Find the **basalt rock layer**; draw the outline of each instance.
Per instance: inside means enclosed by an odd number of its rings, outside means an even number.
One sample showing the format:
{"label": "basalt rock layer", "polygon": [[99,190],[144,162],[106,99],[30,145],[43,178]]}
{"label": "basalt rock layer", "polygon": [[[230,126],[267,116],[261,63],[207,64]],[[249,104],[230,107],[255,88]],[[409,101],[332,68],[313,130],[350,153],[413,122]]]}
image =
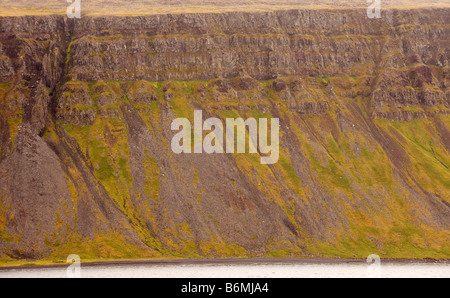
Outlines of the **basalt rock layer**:
{"label": "basalt rock layer", "polygon": [[[59,258],[77,252],[82,258],[121,257],[329,256],[364,257],[372,253],[392,257],[449,258],[450,208],[450,40],[449,9],[385,10],[381,19],[369,19],[364,9],[304,10],[251,13],[244,12],[115,17],[92,16],[75,19],[58,16],[1,17],[0,25],[0,255],[13,258]],[[201,109],[205,118],[280,118],[280,161],[274,165],[260,165],[258,154],[173,154],[170,145],[174,132],[169,128],[173,119],[183,117],[193,120],[194,110]]]}

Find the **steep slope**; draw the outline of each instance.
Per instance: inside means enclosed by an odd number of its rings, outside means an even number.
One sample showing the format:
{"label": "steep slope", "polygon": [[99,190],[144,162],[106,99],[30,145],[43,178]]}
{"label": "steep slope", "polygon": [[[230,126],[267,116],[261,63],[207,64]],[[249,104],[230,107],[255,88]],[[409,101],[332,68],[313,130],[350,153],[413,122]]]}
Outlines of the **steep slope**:
{"label": "steep slope", "polygon": [[[0,254],[15,258],[60,258],[76,252],[83,258],[107,257],[222,256],[320,256],[365,257],[372,253],[393,257],[449,257],[450,170],[449,9],[385,10],[382,19],[368,19],[365,10],[291,10],[255,13],[242,12],[143,16],[139,17],[84,17],[76,21],[60,16],[0,17],[0,110],[1,114],[0,171]],[[215,116],[221,118],[278,117],[281,125],[280,160],[276,165],[261,165],[257,154],[175,155],[170,148],[172,120],[178,117],[193,119],[194,109],[203,110],[204,118]]]}

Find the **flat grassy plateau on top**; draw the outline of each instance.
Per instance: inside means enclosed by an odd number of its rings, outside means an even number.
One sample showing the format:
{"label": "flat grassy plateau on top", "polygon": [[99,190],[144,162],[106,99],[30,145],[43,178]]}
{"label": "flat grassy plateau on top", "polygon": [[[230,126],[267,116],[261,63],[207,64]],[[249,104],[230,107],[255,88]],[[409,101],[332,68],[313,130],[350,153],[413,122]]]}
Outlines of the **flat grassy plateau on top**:
{"label": "flat grassy plateau on top", "polygon": [[[355,8],[366,8],[370,5],[364,0],[355,0],[351,1],[347,0],[321,0],[317,1],[309,0],[185,0],[181,1],[177,0],[139,0],[135,1],[115,0],[80,0],[82,15],[123,15],[127,16],[138,15],[190,13],[219,13],[235,11],[247,11],[251,12],[260,11],[268,11],[290,9],[332,9]],[[22,0],[0,0],[0,16],[46,15],[53,14],[65,14],[69,4],[59,0],[50,0],[41,2]],[[450,7],[450,0],[434,0],[430,1],[420,0],[381,0],[381,8],[412,8],[435,7]]]}

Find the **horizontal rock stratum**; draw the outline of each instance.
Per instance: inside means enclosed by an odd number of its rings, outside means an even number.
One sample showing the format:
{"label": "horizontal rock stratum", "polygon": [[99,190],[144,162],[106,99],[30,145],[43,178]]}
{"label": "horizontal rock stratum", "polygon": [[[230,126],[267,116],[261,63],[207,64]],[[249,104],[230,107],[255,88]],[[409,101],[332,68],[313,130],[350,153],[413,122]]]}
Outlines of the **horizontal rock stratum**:
{"label": "horizontal rock stratum", "polygon": [[[384,10],[382,19],[368,19],[365,9],[309,9],[256,12],[170,14],[139,16],[87,16],[80,19],[69,19],[62,15],[10,17],[0,17],[0,255],[6,258],[63,258],[75,252],[83,259],[98,258],[278,256],[366,257],[373,253],[386,257],[427,258],[448,258],[450,229],[450,41],[449,8],[393,9]],[[172,119],[180,117],[193,118],[194,110],[202,110],[205,118],[280,118],[280,159],[276,165],[261,165],[259,154],[209,155],[176,155],[170,149]]]}

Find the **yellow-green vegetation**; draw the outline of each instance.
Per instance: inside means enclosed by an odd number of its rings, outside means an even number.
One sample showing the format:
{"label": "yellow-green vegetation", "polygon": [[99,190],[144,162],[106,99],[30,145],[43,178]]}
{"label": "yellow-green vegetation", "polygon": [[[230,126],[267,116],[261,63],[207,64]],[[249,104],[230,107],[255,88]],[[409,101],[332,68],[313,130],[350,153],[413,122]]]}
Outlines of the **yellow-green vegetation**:
{"label": "yellow-green vegetation", "polygon": [[45,139],[51,139],[53,142],[58,143],[59,143],[59,138],[54,128],[54,125],[48,125],[45,129],[42,135],[42,138]]}
{"label": "yellow-green vegetation", "polygon": [[78,194],[76,187],[69,177],[66,174],[65,178],[67,183],[68,189],[70,192],[71,196],[71,200],[73,207],[73,213],[74,221],[76,221],[77,208]]}
{"label": "yellow-green vegetation", "polygon": [[5,82],[0,82],[0,100],[4,100],[3,99],[6,94],[8,90],[9,91],[11,83]]}
{"label": "yellow-green vegetation", "polygon": [[[282,125],[289,125],[289,132],[282,128],[281,140],[287,133],[308,162],[304,164],[295,163],[290,149],[282,146],[278,163],[271,166],[261,165],[258,154],[233,154],[234,159],[239,168],[270,201],[276,202],[285,213],[297,233],[302,236],[309,255],[336,257],[365,257],[375,251],[386,257],[442,258],[449,255],[449,247],[442,244],[448,236],[448,231],[415,224],[410,214],[412,206],[409,199],[404,197],[406,185],[396,185],[395,167],[384,148],[372,139],[368,139],[364,132],[356,129],[345,131],[339,129],[335,103],[331,103],[331,110],[323,115],[308,115],[300,116],[279,98],[279,94],[273,90],[273,80],[256,82],[263,88],[266,95],[255,98],[255,90],[242,90],[239,98],[224,94],[220,101],[212,101],[214,81],[172,81],[163,82],[103,82],[90,84],[90,96],[96,101],[99,95],[92,91],[100,85],[106,85],[101,88],[116,93],[119,102],[110,107],[120,111],[121,102],[131,103],[155,139],[162,133],[161,106],[169,106],[175,117],[184,117],[193,122],[194,109],[201,109],[220,118],[273,118],[273,104],[277,103]],[[212,233],[210,241],[195,243],[189,223],[176,224],[170,220],[170,226],[159,230],[154,209],[161,201],[161,174],[156,158],[145,149],[145,159],[142,165],[145,177],[144,192],[152,204],[142,200],[143,194],[135,194],[139,203],[131,208],[130,193],[133,181],[130,170],[127,127],[124,121],[116,118],[107,118],[97,115],[96,121],[90,126],[66,125],[66,131],[76,139],[83,153],[87,152],[94,169],[95,175],[110,196],[132,220],[140,235],[163,256],[180,257],[200,257],[197,248],[206,256],[248,256],[246,250],[232,243],[226,242]],[[419,181],[424,190],[440,194],[444,198],[450,197],[449,171],[450,158],[430,120],[424,119],[410,122],[392,122],[377,119],[376,125],[401,145],[413,163],[409,166],[411,179],[407,180],[412,188]],[[299,166],[307,167],[311,172],[311,177],[331,196],[343,206],[349,226],[342,230],[330,231],[334,237],[332,241],[319,241],[304,231],[297,214],[295,200],[282,195],[289,189],[301,200],[308,204],[314,204],[310,185],[303,182],[298,173]],[[340,114],[352,120],[352,112],[343,103],[356,97],[356,102],[363,104],[360,95],[367,91],[362,83],[369,78],[336,76],[327,78],[307,79],[305,88],[314,100],[326,97],[326,85],[332,84],[340,102],[339,106]],[[300,255],[305,253],[296,243],[271,241],[267,256],[280,257]],[[197,169],[193,168],[193,186],[197,191],[197,208],[202,212],[201,204],[204,189],[196,189],[202,182]],[[139,215],[145,216],[162,236],[159,240],[149,235]],[[370,197],[374,192],[378,198],[369,200],[352,191],[355,186],[362,188]],[[106,256],[115,256],[113,248],[105,249]],[[448,124],[449,116],[440,116],[441,120]],[[230,82],[233,87],[239,84],[239,79]],[[351,204],[366,206],[356,210]],[[69,184],[71,192],[76,197],[76,191]],[[342,200],[342,194],[349,198],[350,202]],[[122,257],[133,255],[126,253],[116,255]],[[125,84],[127,95],[117,95],[123,93]],[[153,97],[149,102],[146,98],[145,94]],[[373,204],[380,204],[379,208],[373,208]],[[262,107],[272,112],[262,112]],[[194,108],[194,102],[202,106]],[[386,218],[386,212],[391,213],[390,217]]]}
{"label": "yellow-green vegetation", "polygon": [[15,140],[17,133],[18,127],[22,122],[22,118],[9,118],[8,121],[10,132],[9,130],[12,146],[14,146]]}
{"label": "yellow-green vegetation", "polygon": [[[373,220],[368,220],[358,213],[352,220],[352,230],[355,234],[351,237],[338,236],[334,242],[315,242],[310,248],[310,252],[321,256],[334,257],[343,257],[364,258],[376,251],[383,258],[414,258],[419,259],[428,258],[437,259],[448,258],[450,251],[449,246],[444,244],[443,240],[448,239],[450,233],[446,230],[437,231],[428,227],[425,227],[412,224],[411,221],[399,220],[395,220],[388,224],[380,224]],[[361,225],[364,221],[366,225]]]}
{"label": "yellow-green vegetation", "polygon": [[[442,146],[442,142],[439,138],[439,134],[435,129],[433,124],[427,119],[418,119],[413,121],[404,123],[386,123],[386,121],[380,121],[382,126],[388,131],[389,126],[393,127],[406,143],[402,144],[405,150],[411,158],[411,175],[419,179],[421,186],[431,192],[437,192],[442,193],[442,198],[448,201],[450,197],[450,158],[447,150]],[[440,116],[444,119],[449,118],[449,116]],[[396,139],[396,134],[392,136]]]}
{"label": "yellow-green vegetation", "polygon": [[77,253],[84,262],[88,262],[91,260],[101,260],[128,259],[161,257],[158,253],[142,249],[127,243],[121,234],[114,232],[107,234],[98,234],[89,239],[82,238],[78,236],[74,236],[69,239],[65,239],[67,244],[60,247],[47,259],[56,263],[61,262],[65,262],[66,257],[76,251]]}
{"label": "yellow-green vegetation", "polygon": [[165,83],[165,88],[174,96],[169,101],[169,105],[171,106],[173,111],[176,118],[186,118],[193,122],[194,118],[194,107],[191,101],[187,99],[189,94],[184,91],[189,90],[189,87],[186,82],[176,81],[170,81]]}
{"label": "yellow-green vegetation", "polygon": [[[266,199],[275,204],[285,213],[291,234],[297,241],[272,239],[265,244],[267,257],[307,256],[364,258],[376,251],[381,257],[404,258],[449,258],[448,229],[417,222],[412,214],[420,211],[425,218],[428,213],[408,191],[409,189],[436,194],[446,203],[450,197],[450,156],[432,119],[420,119],[409,122],[396,122],[379,119],[374,121],[371,129],[377,130],[385,143],[368,134],[367,128],[361,129],[352,106],[356,105],[364,111],[367,77],[336,76],[319,78],[302,77],[303,90],[309,93],[308,101],[314,104],[326,98],[327,85],[333,85],[336,96],[326,112],[317,114],[300,113],[291,102],[282,100],[280,93],[273,89],[274,80],[254,81],[259,91],[239,89],[240,77],[229,81],[232,87],[240,93],[237,97],[230,93],[222,93],[220,100],[215,100],[215,81],[168,81],[164,82],[130,81],[71,82],[65,85],[74,90],[87,90],[93,105],[75,104],[76,109],[93,109],[96,113],[96,120],[90,125],[63,124],[64,129],[75,141],[88,165],[92,167],[94,176],[109,196],[126,216],[139,236],[149,246],[148,250],[128,244],[120,233],[98,234],[88,239],[81,238],[75,230],[67,234],[67,240],[60,237],[65,224],[61,220],[62,214],[56,214],[56,232],[46,236],[47,244],[56,248],[54,252],[44,263],[64,263],[67,254],[77,251],[83,260],[150,258],[247,257],[253,255],[243,247],[229,240],[222,234],[217,215],[204,214],[208,196],[201,166],[192,164],[185,169],[177,169],[177,165],[169,164],[174,176],[192,187],[192,209],[201,214],[211,229],[204,232],[211,235],[198,242],[191,223],[176,210],[176,217],[164,204],[164,188],[168,186],[160,163],[162,157],[174,162],[170,152],[170,141],[165,138],[171,117],[184,117],[193,122],[194,110],[200,109],[212,117],[254,119],[279,117],[281,126],[279,162],[274,165],[261,165],[259,154],[232,154],[237,170],[241,172]],[[141,119],[150,135],[165,152],[163,157],[149,148],[143,148],[143,159],[133,165],[129,141],[129,124],[123,114],[130,106]],[[311,216],[320,220],[320,210],[328,210],[339,205],[339,224],[328,227],[327,236],[309,232],[302,217],[305,212],[312,212]],[[66,180],[74,209],[73,216],[76,223],[77,203],[88,191],[83,185],[81,173],[72,165],[68,165]],[[42,138],[59,144],[61,140],[53,124],[47,126]],[[143,181],[141,189],[136,188],[131,165],[142,170]],[[22,118],[10,118],[9,122],[12,137]],[[396,156],[406,161],[401,166],[393,157],[390,142],[398,145]],[[5,206],[0,205],[0,229],[6,225]],[[450,123],[450,116],[438,115],[438,119],[448,127]],[[14,240],[2,228],[0,236],[3,240]],[[100,96],[108,97],[111,101],[104,105],[99,104]],[[117,116],[104,116],[104,109],[114,110]],[[241,181],[231,180],[240,195]],[[324,192],[329,201],[317,198],[317,194]],[[23,264],[4,259],[1,264]],[[282,77],[288,83],[294,78]],[[403,181],[399,183],[399,175],[404,175]],[[257,236],[253,235],[251,241],[258,241]],[[67,91],[66,97],[73,96],[72,92]],[[166,220],[163,224],[158,221],[162,218]],[[167,120],[167,112],[173,113]]]}
{"label": "yellow-green vegetation", "polygon": [[0,239],[6,242],[10,242],[13,240],[11,235],[5,231],[5,228],[7,223],[7,219],[8,209],[5,205],[2,199],[1,192],[0,194]]}
{"label": "yellow-green vegetation", "polygon": [[129,155],[127,139],[128,138],[126,125],[121,120],[113,118],[104,118],[99,115],[93,125],[81,127],[82,126],[67,125],[66,130],[78,141],[83,152],[88,152],[90,159],[94,168],[94,173],[110,196],[117,202],[119,206],[123,209],[129,197],[129,188],[132,182],[132,178],[128,164]]}
{"label": "yellow-green vegetation", "polygon": [[267,244],[268,252],[265,256],[266,257],[280,258],[295,257],[305,257],[304,252],[300,249],[298,248],[289,241],[288,240],[278,241],[274,241],[273,239]]}
{"label": "yellow-green vegetation", "polygon": [[245,249],[235,244],[227,243],[220,238],[216,235],[211,235],[210,240],[202,242],[199,245],[200,250],[206,255],[213,257],[219,258],[234,257],[238,256],[241,257],[246,257],[247,253]]}

